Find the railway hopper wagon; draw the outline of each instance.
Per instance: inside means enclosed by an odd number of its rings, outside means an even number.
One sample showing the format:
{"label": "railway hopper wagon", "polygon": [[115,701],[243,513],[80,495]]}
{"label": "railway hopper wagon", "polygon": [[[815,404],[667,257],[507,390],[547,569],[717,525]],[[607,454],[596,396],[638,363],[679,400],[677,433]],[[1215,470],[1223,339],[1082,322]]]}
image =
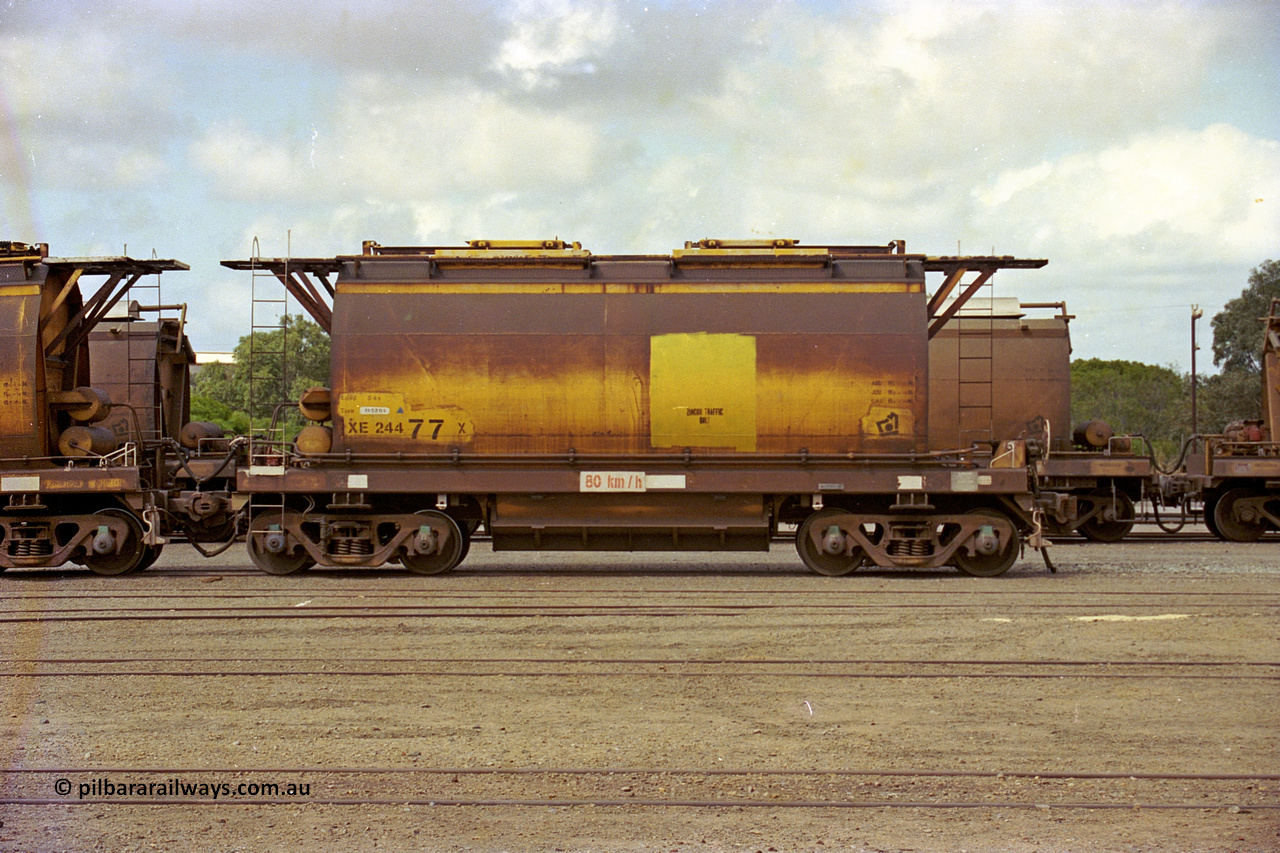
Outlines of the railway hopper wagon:
{"label": "railway hopper wagon", "polygon": [[806,247],[794,241],[699,241],[667,255],[595,256],[573,243],[474,241],[462,247],[386,247],[367,242],[359,256],[224,261],[226,267],[276,276],[332,338],[332,386],[307,395],[302,411],[315,422],[291,444],[254,457],[237,479],[253,505],[247,547],[256,566],[279,575],[312,566],[375,566],[397,561],[413,572],[432,574],[456,567],[468,551],[470,531],[483,523],[496,550],[766,550],[780,523],[797,524],[796,546],[805,565],[821,574],[842,575],[864,565],[922,567],[953,565],[975,575],[998,575],[1012,564],[1045,507],[1063,499],[1031,488],[1025,443],[1016,439],[977,449],[929,448],[929,323],[947,323],[926,292],[926,273],[940,271],[964,299],[998,268],[1040,268],[1046,261],[996,257],[937,258],[907,253],[900,240],[886,246]]}
{"label": "railway hopper wagon", "polygon": [[1280,441],[1276,438],[1280,423],[1280,299],[1272,298],[1267,316],[1263,318],[1262,397],[1262,419],[1229,424],[1221,434],[1199,437],[1199,449],[1187,457],[1185,472],[1165,480],[1164,486],[1176,494],[1186,491],[1200,495],[1203,501],[1205,525],[1220,539],[1239,542],[1257,541],[1267,531],[1280,529]]}
{"label": "railway hopper wagon", "polygon": [[158,509],[162,534],[201,543],[227,541],[236,534],[235,472],[244,442],[225,438],[218,424],[190,421],[190,383],[195,354],[186,333],[186,305],[142,305],[132,300],[124,312],[107,317],[88,335],[92,384],[106,393],[113,403],[111,412],[100,424],[122,445],[131,442],[142,450],[151,488],[150,503]]}
{"label": "railway hopper wagon", "polygon": [[1140,437],[1114,435],[1108,425],[1098,420],[1071,426],[1070,316],[1062,303],[1021,303],[1015,298],[974,298],[929,339],[929,440],[931,449],[1022,439],[1034,442],[1043,449],[1035,465],[1040,488],[1074,497],[1076,506],[1046,515],[1046,524],[1052,533],[1075,531],[1094,541],[1120,541],[1132,530],[1135,503],[1143,498],[1154,475],[1150,455]]}
{"label": "railway hopper wagon", "polygon": [[[114,410],[108,394],[91,384],[88,336],[129,289],[143,277],[188,267],[174,260],[141,260],[125,257],[93,258],[49,258],[46,244],[0,243],[0,468],[0,568],[58,566],[72,561],[103,574],[120,574],[146,564],[157,555],[159,524],[155,508],[147,499],[149,473],[136,444],[118,442],[110,429],[102,427]],[[100,279],[96,287],[84,297],[80,288]]]}

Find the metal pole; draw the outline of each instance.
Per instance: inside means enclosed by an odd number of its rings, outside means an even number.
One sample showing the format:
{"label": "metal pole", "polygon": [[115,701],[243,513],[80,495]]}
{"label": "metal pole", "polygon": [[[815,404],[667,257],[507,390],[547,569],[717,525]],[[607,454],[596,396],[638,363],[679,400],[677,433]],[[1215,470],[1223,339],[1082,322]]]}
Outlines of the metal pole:
{"label": "metal pole", "polygon": [[1193,304],[1191,316],[1191,431],[1193,436],[1198,433],[1197,422],[1197,384],[1196,361],[1196,352],[1198,348],[1196,341],[1196,329],[1197,321],[1203,316],[1203,312],[1198,305]]}

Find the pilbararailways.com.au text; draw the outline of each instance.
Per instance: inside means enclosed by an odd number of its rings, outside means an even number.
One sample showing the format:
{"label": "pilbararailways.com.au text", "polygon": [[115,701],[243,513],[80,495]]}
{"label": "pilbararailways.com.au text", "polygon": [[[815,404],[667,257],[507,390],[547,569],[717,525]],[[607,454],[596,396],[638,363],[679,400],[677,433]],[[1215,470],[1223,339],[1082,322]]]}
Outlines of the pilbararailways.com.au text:
{"label": "pilbararailways.com.au text", "polygon": [[244,782],[232,783],[213,780],[191,781],[175,777],[160,781],[132,781],[118,782],[108,778],[98,778],[74,784],[68,779],[60,778],[55,781],[54,790],[60,796],[67,797],[73,794],[79,799],[157,797],[209,799],[251,797],[296,797],[303,798],[311,796],[311,783]]}

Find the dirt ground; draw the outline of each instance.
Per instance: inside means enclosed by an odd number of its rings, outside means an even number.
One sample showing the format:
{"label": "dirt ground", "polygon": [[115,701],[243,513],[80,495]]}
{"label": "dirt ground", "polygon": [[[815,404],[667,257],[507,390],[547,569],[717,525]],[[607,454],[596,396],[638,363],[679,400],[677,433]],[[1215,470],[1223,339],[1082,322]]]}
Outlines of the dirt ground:
{"label": "dirt ground", "polygon": [[[832,851],[1280,851],[1280,542],[1054,546],[1055,575],[1030,556],[1002,578],[974,579],[948,570],[825,578],[803,572],[791,546],[742,555],[495,554],[482,542],[453,574],[425,579],[399,571],[312,571],[284,578],[256,573],[239,548],[209,562],[174,546],[148,572],[111,579],[76,571],[0,574],[0,851],[63,850]],[[238,785],[307,786],[307,794],[262,797]],[[109,794],[107,786],[149,785],[147,793]]]}

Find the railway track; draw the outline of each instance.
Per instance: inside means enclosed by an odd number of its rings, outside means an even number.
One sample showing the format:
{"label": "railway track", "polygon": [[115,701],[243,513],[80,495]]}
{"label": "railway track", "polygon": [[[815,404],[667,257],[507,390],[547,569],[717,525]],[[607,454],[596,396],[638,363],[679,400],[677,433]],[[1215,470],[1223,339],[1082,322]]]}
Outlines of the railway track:
{"label": "railway track", "polygon": [[1251,660],[1174,661],[1170,660],[1028,660],[788,659],[667,659],[526,657],[522,658],[444,658],[427,661],[399,658],[348,658],[338,662],[320,658],[277,658],[114,657],[110,658],[12,658],[4,660],[0,678],[164,677],[168,678],[306,676],[333,678],[369,677],[530,678],[624,677],[628,678],[921,679],[1119,679],[1280,681],[1280,662]]}
{"label": "railway track", "polygon": [[[1280,779],[1278,774],[1011,770],[683,768],[266,767],[114,767],[17,768],[8,772],[11,791],[0,797],[0,805],[188,805],[225,806],[306,804],[337,806],[388,805],[428,807],[541,808],[620,807],[630,809],[668,808],[807,809],[908,809],[1229,810],[1235,812],[1280,811],[1280,803],[1267,794]],[[214,799],[181,792],[210,780],[255,794]],[[258,791],[292,784],[306,795],[262,796]],[[105,792],[130,783],[138,790],[165,792],[108,796]],[[958,781],[967,788],[964,800],[946,797]],[[61,782],[73,795],[40,796]],[[542,792],[537,796],[520,796],[531,786]]]}
{"label": "railway track", "polygon": [[[350,835],[394,839],[391,849],[469,844],[484,851],[486,826],[509,840],[540,826],[550,838],[670,838],[665,850],[728,847],[761,828],[780,850],[813,845],[815,826],[853,849],[886,849],[888,837],[938,838],[932,849],[983,849],[971,834],[997,826],[1050,847],[1052,839],[1089,838],[1121,848],[1107,832],[1181,830],[1180,846],[1213,849],[1204,839],[1229,838],[1239,850],[1269,850],[1280,828],[1280,783],[1271,710],[1280,694],[1280,650],[1272,631],[1280,605],[1272,573],[1156,572],[1180,546],[1138,546],[1122,556],[1139,570],[1097,569],[1052,577],[1031,572],[983,584],[948,573],[872,573],[839,581],[777,570],[788,551],[710,577],[656,563],[645,573],[592,556],[553,566],[494,557],[458,575],[423,579],[394,570],[325,571],[282,579],[236,565],[175,562],[125,578],[26,572],[0,578],[0,726],[4,731],[0,838],[32,838],[50,818],[131,832],[139,825],[158,846],[191,846],[209,826],[251,826],[269,845],[297,826],[316,827],[312,846]],[[194,836],[173,835],[171,818],[180,812]],[[199,784],[229,784],[230,795],[200,794]],[[1268,545],[1238,560],[1254,572]],[[132,792],[107,794],[105,784],[134,784]]]}
{"label": "railway track", "polygon": [[[366,620],[420,618],[443,619],[509,619],[532,618],[587,619],[602,617],[736,617],[755,611],[782,611],[788,614],[832,615],[886,611],[925,611],[962,613],[970,607],[964,603],[899,603],[786,605],[700,604],[640,604],[609,606],[559,604],[537,605],[444,605],[440,604],[404,605],[291,605],[223,607],[77,608],[49,608],[47,603],[38,610],[0,612],[0,624],[30,623],[152,621],[169,622],[227,620],[286,620],[290,621],[348,619]],[[1104,606],[1108,609],[1147,610],[1150,606],[1142,602],[1105,604],[1089,602],[1003,606],[1006,613],[1037,612],[1080,613],[1083,620]],[[1231,604],[1242,609],[1276,609],[1280,604],[1273,596],[1260,596]],[[1193,614],[1175,614],[1184,619]],[[1184,609],[1198,606],[1187,602]]]}
{"label": "railway track", "polygon": [[[686,587],[647,583],[643,587],[603,590],[588,584],[547,589],[516,586],[492,589],[454,579],[440,586],[434,578],[406,584],[397,576],[377,572],[354,585],[332,585],[352,573],[326,573],[323,586],[295,580],[282,589],[278,580],[254,572],[248,575],[198,574],[197,583],[168,588],[122,586],[113,578],[92,589],[70,591],[62,584],[51,590],[16,585],[0,596],[0,625],[34,623],[176,622],[222,620],[349,620],[456,619],[467,620],[713,617],[835,617],[882,612],[920,612],[962,614],[976,607],[998,606],[1004,614],[1058,614],[1082,620],[1118,613],[1141,619],[1143,611],[1176,611],[1180,619],[1211,612],[1274,611],[1280,607],[1280,592],[1134,588],[1105,591],[1011,588],[1005,584],[975,587],[962,580],[933,590],[911,584],[869,587],[841,578],[841,587],[735,589]],[[238,584],[225,589],[199,582],[211,579]],[[249,589],[238,585],[242,579],[254,583]]]}

